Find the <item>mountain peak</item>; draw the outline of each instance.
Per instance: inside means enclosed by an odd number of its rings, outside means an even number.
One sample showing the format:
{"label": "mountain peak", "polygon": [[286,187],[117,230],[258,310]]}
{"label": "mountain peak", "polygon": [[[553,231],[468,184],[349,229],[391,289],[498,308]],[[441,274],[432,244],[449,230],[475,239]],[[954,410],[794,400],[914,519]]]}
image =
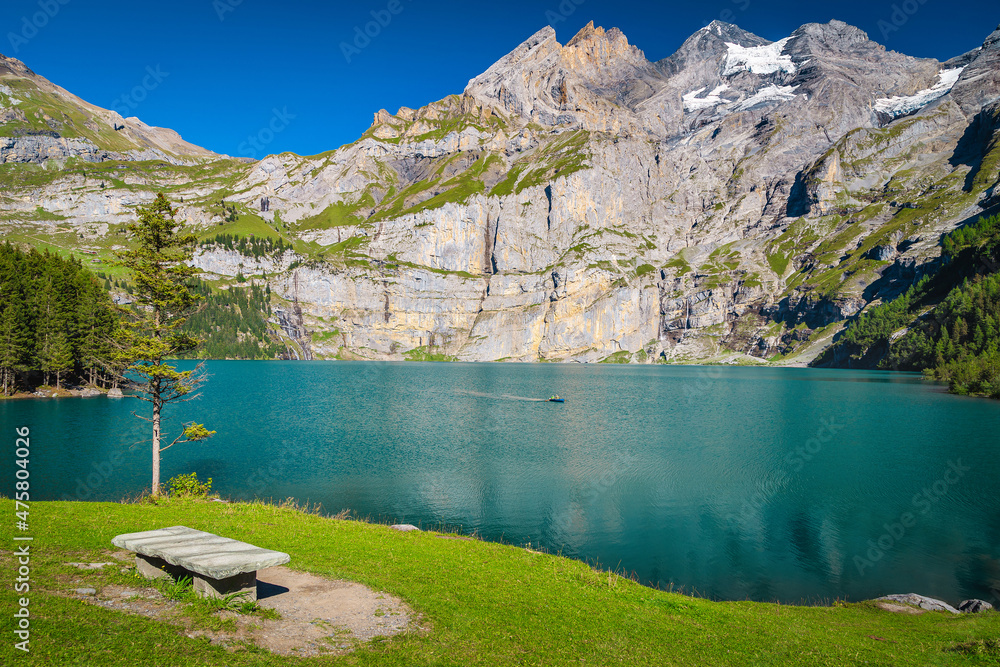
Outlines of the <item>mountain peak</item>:
{"label": "mountain peak", "polygon": [[616,27],[607,30],[591,21],[563,47],[564,56],[568,56],[571,62],[575,60],[582,64],[594,66],[600,69],[622,65],[643,67],[649,64],[644,54],[639,48],[630,44],[624,33]]}
{"label": "mountain peak", "polygon": [[551,26],[545,26],[539,30],[517,47],[508,57],[520,52],[529,51],[539,45],[550,41],[554,42],[556,39],[556,30]]}
{"label": "mountain peak", "polygon": [[[190,158],[215,158],[217,154],[186,142],[173,130],[149,126],[134,117],[124,118],[118,113],[89,103],[34,72],[19,60],[0,54],[0,84],[21,78],[17,87],[0,85],[0,95],[14,107],[30,97],[33,110],[27,115],[22,107],[4,109],[4,104],[0,102],[0,124],[13,138],[29,137],[30,141],[47,143],[44,151],[29,151],[27,161],[43,162],[52,157],[81,157],[88,159],[163,159],[169,161],[183,161]],[[75,113],[65,113],[69,106]]]}
{"label": "mountain peak", "polygon": [[615,27],[606,31],[603,27],[599,26],[595,27],[594,21],[592,20],[583,28],[566,44],[566,48],[570,48],[575,47],[589,41],[603,40],[615,43],[622,43],[628,47],[628,39],[621,30]]}
{"label": "mountain peak", "polygon": [[996,29],[987,38],[984,42],[984,49],[995,44],[1000,43],[1000,25],[998,25]]}
{"label": "mountain peak", "polygon": [[859,28],[839,20],[832,20],[827,23],[811,23],[805,24],[792,33],[793,40],[814,44],[813,48],[843,52],[850,51],[860,48],[871,48],[877,46],[875,42],[871,41],[868,34]]}
{"label": "mountain peak", "polygon": [[566,46],[559,45],[552,27],[546,26],[498,61],[483,74],[469,82],[465,92],[484,105],[549,126],[569,126],[581,124],[603,130],[607,128],[619,130],[622,123],[610,118],[619,112],[615,109],[617,96],[651,67],[642,51],[629,43],[625,35],[617,28],[606,30],[590,21]]}
{"label": "mountain peak", "polygon": [[[545,26],[527,39],[505,56],[492,65],[487,71],[475,80],[494,77],[502,72],[525,63],[545,58],[548,53],[556,49],[560,48],[556,39],[556,31],[550,26]],[[470,85],[474,82],[470,81]]]}
{"label": "mountain peak", "polygon": [[765,45],[771,42],[745,30],[736,25],[719,20],[713,20],[712,22],[693,34],[685,43],[702,41],[707,37],[720,40],[724,42],[737,44],[744,47]]}
{"label": "mountain peak", "polygon": [[8,57],[0,53],[0,76],[7,74],[18,76],[35,76],[35,73],[22,62],[14,58]]}
{"label": "mountain peak", "polygon": [[981,48],[971,53],[970,61],[962,73],[961,77],[950,93],[966,114],[976,114],[982,107],[1000,101],[1000,26],[985,39]]}
{"label": "mountain peak", "polygon": [[592,20],[583,28],[567,43],[566,47],[571,47],[592,36],[604,37],[605,31],[603,27],[595,27],[594,21]]}
{"label": "mountain peak", "polygon": [[731,23],[715,20],[693,34],[671,55],[657,63],[658,67],[667,77],[693,67],[699,70],[709,62],[716,62],[730,54],[730,44],[745,48],[766,46],[772,43]]}

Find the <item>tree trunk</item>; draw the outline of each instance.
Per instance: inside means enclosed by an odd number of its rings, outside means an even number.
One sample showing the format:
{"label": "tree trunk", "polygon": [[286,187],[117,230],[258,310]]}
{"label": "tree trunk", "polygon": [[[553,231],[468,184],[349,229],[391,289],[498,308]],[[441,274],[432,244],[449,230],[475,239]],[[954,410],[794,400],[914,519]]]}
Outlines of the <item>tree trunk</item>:
{"label": "tree trunk", "polygon": [[[153,447],[152,494],[155,498],[159,496],[160,464],[161,411],[162,407],[159,380],[155,378],[152,385],[153,411]],[[160,337],[160,319],[161,315],[159,307],[154,306],[154,324],[153,337],[158,341]],[[158,367],[162,363],[162,358],[157,358],[154,363]]]}
{"label": "tree trunk", "polygon": [[160,448],[161,426],[161,412],[162,406],[158,394],[154,394],[153,407],[153,430],[152,453],[153,457],[152,462],[152,497],[158,497],[160,493]]}

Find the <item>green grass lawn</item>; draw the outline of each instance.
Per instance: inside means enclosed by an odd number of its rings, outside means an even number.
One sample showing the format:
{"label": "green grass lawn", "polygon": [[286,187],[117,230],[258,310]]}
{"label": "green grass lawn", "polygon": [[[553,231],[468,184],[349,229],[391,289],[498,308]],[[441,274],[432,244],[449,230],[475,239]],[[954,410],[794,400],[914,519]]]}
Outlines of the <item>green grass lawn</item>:
{"label": "green grass lawn", "polygon": [[[413,665],[553,665],[571,664],[660,665],[1000,665],[1000,613],[960,616],[932,613],[916,616],[884,612],[867,603],[825,607],[798,607],[747,602],[720,603],[654,590],[572,560],[495,543],[442,539],[435,532],[398,533],[384,526],[325,518],[286,507],[171,500],[158,504],[32,503],[31,656],[13,650],[14,567],[10,537],[2,551],[6,580],[0,591],[7,631],[0,652],[1,664],[106,665],[267,665],[290,664]],[[51,593],[71,586],[65,581],[66,561],[104,561],[113,535],[182,524],[291,554],[293,569],[357,581],[402,598],[419,613],[430,630],[372,643],[345,657],[284,658],[254,649],[232,652],[183,635],[176,626],[101,608]],[[13,526],[14,501],[2,500],[0,506]]]}
{"label": "green grass lawn", "polygon": [[253,236],[270,238],[274,240],[285,238],[262,218],[254,214],[240,213],[236,221],[214,225],[206,229],[202,229],[196,232],[200,240],[207,240],[223,234],[228,234],[238,237],[248,237]]}

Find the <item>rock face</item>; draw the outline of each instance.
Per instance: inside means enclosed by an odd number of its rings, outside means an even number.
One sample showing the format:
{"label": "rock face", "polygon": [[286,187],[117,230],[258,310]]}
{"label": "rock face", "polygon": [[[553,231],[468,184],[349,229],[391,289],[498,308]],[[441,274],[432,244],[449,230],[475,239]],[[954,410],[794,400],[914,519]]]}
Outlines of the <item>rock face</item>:
{"label": "rock face", "polygon": [[963,59],[969,62],[961,78],[952,90],[952,96],[966,114],[973,114],[997,100],[997,92],[1000,87],[1000,26],[998,26],[978,51],[973,52]]}
{"label": "rock face", "polygon": [[959,605],[958,610],[963,613],[978,613],[993,610],[994,606],[989,603],[981,600],[974,599],[970,600],[965,600]]}
{"label": "rock face", "polygon": [[928,611],[944,611],[955,614],[961,612],[945,602],[939,600],[916,594],[910,594],[895,594],[881,597],[876,599],[886,601],[903,603],[913,605]]}
{"label": "rock face", "polygon": [[[540,30],[453,96],[418,109],[376,112],[372,126],[356,143],[316,156],[274,155],[251,165],[213,166],[202,178],[166,169],[129,174],[130,182],[98,192],[91,180],[69,174],[1,201],[0,211],[10,211],[35,234],[46,233],[45,221],[25,222],[38,206],[66,217],[85,237],[99,239],[98,222],[114,229],[131,205],[147,201],[162,182],[171,185],[191,226],[227,230],[215,203],[222,174],[228,182],[229,201],[256,215],[260,230],[289,240],[295,250],[262,259],[207,248],[194,261],[205,277],[225,281],[238,274],[271,285],[279,326],[319,357],[383,359],[444,358],[478,361],[680,361],[788,354],[830,337],[834,327],[870,304],[896,295],[940,260],[940,237],[996,203],[1000,160],[1000,43],[995,32],[976,50],[944,63],[885,50],[857,28],[835,21],[804,26],[774,43],[717,21],[694,34],[671,56],[654,64],[618,30],[588,26],[563,46],[550,27]],[[31,137],[41,148],[11,152],[45,162],[50,138]],[[257,214],[262,197],[271,209]]]}
{"label": "rock face", "polygon": [[295,255],[291,252],[286,252],[278,255],[255,257],[249,257],[233,250],[203,247],[197,251],[191,263],[192,266],[205,272],[221,276],[234,277],[241,273],[250,275],[277,274],[287,271],[290,266],[295,259]]}
{"label": "rock face", "polygon": [[480,76],[470,82],[465,91],[472,98],[497,107],[511,116],[549,126],[577,127],[618,134],[643,129],[617,101],[620,96],[641,96],[652,88],[645,80],[659,81],[655,69],[640,50],[629,44],[627,39],[617,28],[607,32],[591,23],[563,47],[557,42],[555,30],[549,27],[542,29]]}
{"label": "rock face", "polygon": [[[278,156],[251,173],[246,184],[289,210],[283,219],[294,221],[311,201],[354,207],[358,224],[336,229],[338,244],[350,232],[380,271],[318,269],[278,285],[310,313],[337,320],[338,346],[378,359],[429,343],[441,354],[467,360],[599,360],[623,352],[634,360],[702,358],[730,350],[768,356],[799,337],[767,334],[773,326],[822,328],[847,318],[889,290],[883,275],[898,262],[921,264],[936,259],[938,237],[977,211],[976,195],[953,185],[929,210],[927,182],[970,173],[953,158],[974,120],[947,92],[969,71],[987,68],[995,46],[968,57],[963,69],[887,51],[854,27],[838,22],[806,25],[775,44],[718,21],[695,34],[670,58],[653,64],[618,31],[588,27],[562,47],[551,29],[542,29],[469,84],[464,94],[420,110],[377,114],[371,136],[321,162]],[[460,186],[463,175],[475,184],[469,195],[437,206],[426,206]],[[396,204],[397,214],[383,214],[391,192],[434,185]],[[436,121],[463,118],[467,128],[433,137]],[[494,159],[500,173],[475,179],[475,165]],[[984,130],[976,145],[987,146],[996,130]],[[430,281],[421,267],[449,274]],[[316,241],[334,245],[330,230]],[[880,112],[895,98],[910,100]],[[997,181],[992,173],[982,192]]]}
{"label": "rock face", "polygon": [[8,137],[0,139],[0,163],[31,163],[40,164],[48,160],[74,157],[78,157],[88,162],[99,162],[110,158],[110,153],[99,149],[89,141],[80,139],[63,139],[45,135],[40,136]]}

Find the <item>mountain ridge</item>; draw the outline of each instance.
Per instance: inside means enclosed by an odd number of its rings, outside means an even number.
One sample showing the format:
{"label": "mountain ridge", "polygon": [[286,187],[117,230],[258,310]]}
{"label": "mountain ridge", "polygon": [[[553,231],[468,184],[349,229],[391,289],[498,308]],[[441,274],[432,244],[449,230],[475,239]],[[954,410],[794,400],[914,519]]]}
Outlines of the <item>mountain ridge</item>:
{"label": "mountain ridge", "polygon": [[[302,356],[379,359],[441,358],[477,361],[760,361],[812,356],[856,313],[901,291],[940,260],[939,237],[991,207],[997,182],[1000,82],[996,81],[997,31],[980,48],[944,62],[888,51],[852,25],[807,23],[776,43],[718,21],[693,34],[670,56],[654,64],[619,31],[588,24],[563,47],[550,26],[538,31],[468,84],[463,92],[417,109],[381,110],[358,141],[319,156],[274,155],[248,165],[213,158],[198,175],[126,160],[115,167],[133,180],[109,191],[71,192],[69,175],[0,199],[0,213],[17,213],[2,224],[20,234],[63,228],[107,231],[84,234],[87,247],[99,253],[130,208],[167,183],[190,226],[206,240],[194,263],[218,286],[232,285],[237,277],[270,284],[276,303],[275,332]],[[265,261],[211,244],[217,233],[255,234],[285,241],[293,248]],[[25,219],[36,205],[68,222]]]}
{"label": "mountain ridge", "polygon": [[[4,120],[4,135],[8,137],[7,145],[0,154],[0,161],[41,159],[41,153],[32,150],[18,151],[17,136],[12,130],[22,129],[22,136],[48,137],[52,139],[73,138],[92,144],[90,155],[99,157],[104,151],[109,157],[127,154],[132,158],[160,159],[182,161],[186,158],[213,158],[219,156],[213,152],[184,141],[178,133],[171,129],[148,126],[136,117],[123,118],[119,113],[93,105],[36,73],[19,60],[0,54],[0,84],[4,84],[0,101],[0,115]],[[47,144],[46,156],[54,151],[62,157],[72,157],[72,150],[60,150],[59,141],[43,141]],[[31,102],[37,103],[36,118],[26,118],[21,106]],[[82,118],[72,118],[66,111],[66,106],[81,113]],[[45,130],[38,123],[32,121],[44,121]],[[11,87],[16,84],[20,85],[15,92]]]}

